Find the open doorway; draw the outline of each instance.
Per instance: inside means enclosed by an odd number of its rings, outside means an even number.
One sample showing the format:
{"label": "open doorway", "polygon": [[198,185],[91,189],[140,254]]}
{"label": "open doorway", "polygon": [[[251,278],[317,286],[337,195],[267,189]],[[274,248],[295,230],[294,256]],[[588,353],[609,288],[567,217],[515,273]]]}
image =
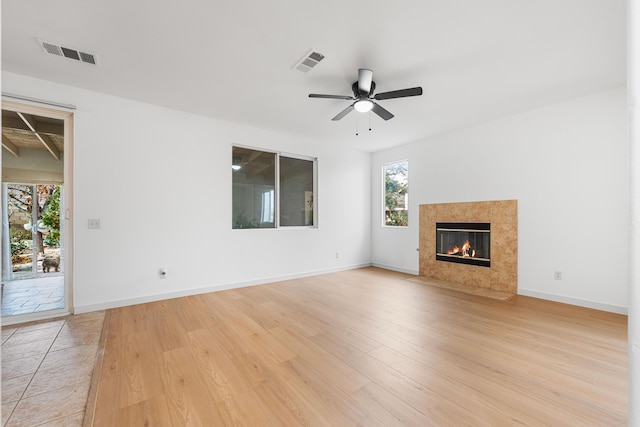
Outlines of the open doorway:
{"label": "open doorway", "polygon": [[71,313],[70,241],[69,200],[67,179],[70,175],[69,158],[72,113],[4,101],[2,105],[2,305],[2,322],[6,324],[17,323],[62,315]]}

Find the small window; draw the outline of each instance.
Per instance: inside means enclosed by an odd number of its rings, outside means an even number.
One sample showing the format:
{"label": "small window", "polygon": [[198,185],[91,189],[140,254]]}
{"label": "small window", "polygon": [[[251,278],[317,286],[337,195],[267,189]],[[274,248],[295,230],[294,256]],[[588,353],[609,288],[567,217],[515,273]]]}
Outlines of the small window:
{"label": "small window", "polygon": [[316,159],[299,156],[286,155],[247,148],[234,146],[232,158],[233,187],[232,216],[232,229],[255,228],[270,228],[300,226],[315,227],[317,207],[314,199],[316,184]]}
{"label": "small window", "polygon": [[404,227],[408,226],[408,160],[396,162],[383,165],[384,193],[384,226],[395,226]]}

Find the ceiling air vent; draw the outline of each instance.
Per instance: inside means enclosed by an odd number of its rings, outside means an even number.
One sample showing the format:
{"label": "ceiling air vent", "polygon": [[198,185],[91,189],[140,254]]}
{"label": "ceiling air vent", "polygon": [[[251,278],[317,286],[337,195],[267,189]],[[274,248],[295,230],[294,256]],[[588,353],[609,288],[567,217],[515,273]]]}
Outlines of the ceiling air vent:
{"label": "ceiling air vent", "polygon": [[96,59],[94,55],[92,54],[87,53],[83,52],[79,52],[80,56],[80,60],[83,62],[95,65],[97,65]]}
{"label": "ceiling air vent", "polygon": [[50,54],[66,57],[67,58],[94,65],[97,65],[97,59],[95,55],[88,53],[82,52],[72,48],[65,47],[52,43],[40,40],[39,41],[44,51]]}
{"label": "ceiling air vent", "polygon": [[318,64],[325,57],[320,53],[316,52],[312,50],[310,50],[293,68],[306,73]]}

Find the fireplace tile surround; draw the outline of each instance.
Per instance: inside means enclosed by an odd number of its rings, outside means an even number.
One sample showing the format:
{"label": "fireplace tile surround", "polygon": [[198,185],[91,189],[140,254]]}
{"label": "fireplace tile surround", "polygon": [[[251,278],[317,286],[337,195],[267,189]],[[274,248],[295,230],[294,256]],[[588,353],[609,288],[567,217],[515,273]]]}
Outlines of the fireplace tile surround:
{"label": "fireplace tile surround", "polygon": [[[509,297],[517,294],[517,267],[518,229],[517,200],[490,201],[432,204],[420,204],[419,247],[419,276],[425,283],[432,281],[439,286],[491,296],[493,294]],[[451,263],[436,260],[436,222],[491,223],[491,264],[489,268],[472,265]]]}

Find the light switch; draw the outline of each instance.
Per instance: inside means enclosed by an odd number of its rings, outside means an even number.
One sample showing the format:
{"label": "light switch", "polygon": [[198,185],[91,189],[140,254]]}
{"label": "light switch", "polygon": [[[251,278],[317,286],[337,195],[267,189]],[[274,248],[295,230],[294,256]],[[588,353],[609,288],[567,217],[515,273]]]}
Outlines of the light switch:
{"label": "light switch", "polygon": [[99,229],[101,228],[99,219],[89,219],[88,222],[88,229]]}

